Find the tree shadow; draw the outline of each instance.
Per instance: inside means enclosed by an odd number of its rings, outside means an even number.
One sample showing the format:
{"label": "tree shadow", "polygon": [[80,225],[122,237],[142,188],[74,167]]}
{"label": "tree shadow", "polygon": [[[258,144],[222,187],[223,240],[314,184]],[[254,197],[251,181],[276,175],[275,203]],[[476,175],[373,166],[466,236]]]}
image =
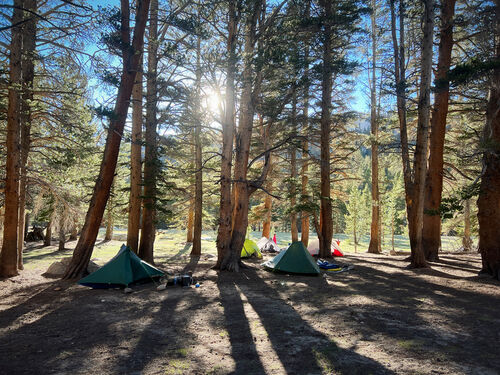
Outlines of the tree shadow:
{"label": "tree shadow", "polygon": [[[493,369],[500,368],[500,358],[492,354],[497,350],[494,343],[500,333],[498,329],[488,328],[498,320],[498,308],[500,308],[500,297],[493,294],[482,293],[469,283],[467,289],[462,288],[466,284],[459,281],[480,281],[476,278],[460,277],[433,269],[415,270],[402,270],[396,274],[373,266],[373,261],[363,266],[360,259],[353,273],[342,278],[343,288],[332,285],[324,292],[330,298],[316,302],[320,309],[319,314],[334,310],[336,315],[344,317],[343,324],[351,330],[362,334],[363,338],[377,337],[382,344],[391,340],[398,350],[405,352],[404,356],[413,358],[417,361],[424,356],[472,367],[465,371],[474,370],[486,365]],[[297,291],[292,299],[304,301],[305,296]],[[419,275],[435,276],[435,279],[425,279]],[[450,284],[449,280],[457,280],[458,284]],[[333,300],[337,302],[333,307],[330,302]],[[490,281],[482,284],[491,285]]]}
{"label": "tree shadow", "polygon": [[231,354],[236,363],[235,374],[247,374],[251,373],[258,374],[266,373],[266,372],[258,354],[248,321],[245,314],[243,303],[237,289],[234,281],[226,279],[220,275],[217,281],[217,287],[218,287],[224,312],[225,323],[224,326],[228,333],[229,339],[231,346]]}
{"label": "tree shadow", "polygon": [[[393,372],[374,360],[363,356],[351,350],[341,348],[332,340],[321,332],[315,329],[306,321],[300,315],[289,302],[284,300],[281,295],[267,284],[263,280],[253,267],[249,267],[242,272],[242,276],[234,281],[234,287],[227,279],[232,277],[224,273],[220,273],[218,284],[223,295],[227,296],[223,301],[225,311],[231,311],[235,306],[244,321],[238,325],[232,323],[233,315],[228,313],[226,318],[228,330],[234,330],[229,332],[232,344],[239,342],[242,329],[244,337],[244,342],[250,346],[252,357],[256,356],[254,343],[241,307],[241,298],[238,292],[240,290],[257,315],[268,336],[271,345],[287,374],[318,373],[361,374],[393,374]],[[312,278],[315,284],[326,284],[323,278],[318,278],[298,276],[301,282],[306,283]],[[232,349],[237,362],[246,359],[238,355],[238,347]],[[278,280],[291,280],[285,275],[276,275]]]}

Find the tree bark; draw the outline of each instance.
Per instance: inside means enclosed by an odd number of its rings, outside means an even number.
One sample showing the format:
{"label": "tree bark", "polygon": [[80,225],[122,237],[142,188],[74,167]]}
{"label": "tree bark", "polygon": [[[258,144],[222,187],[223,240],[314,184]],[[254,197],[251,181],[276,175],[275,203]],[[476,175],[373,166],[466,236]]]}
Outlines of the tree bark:
{"label": "tree bark", "polygon": [[61,212],[59,220],[58,247],[58,251],[64,251],[65,247],[65,241],[66,243],[65,236],[65,221],[64,212]]}
{"label": "tree bark", "polygon": [[23,270],[23,249],[26,230],[26,215],[25,211],[26,201],[27,179],[27,163],[30,145],[31,121],[31,103],[33,99],[34,64],[36,43],[36,0],[24,0],[24,7],[31,12],[23,25],[22,34],[22,55],[21,59],[22,71],[22,99],[20,104],[21,110],[20,120],[21,122],[21,154],[19,200],[18,249],[18,269]]}
{"label": "tree bark", "polygon": [[9,70],[8,106],[7,113],[7,133],[6,146],[7,150],[6,163],[5,196],[5,205],[4,228],[2,250],[0,253],[0,277],[11,277],[18,274],[18,234],[19,212],[19,179],[20,157],[20,94],[22,74],[21,62],[22,40],[22,33],[21,26],[23,18],[23,0],[14,0],[11,35]]}
{"label": "tree bark", "polygon": [[49,246],[51,245],[52,233],[52,226],[53,222],[52,217],[53,214],[51,214],[51,218],[50,218],[47,226],[43,245],[45,246]]}
{"label": "tree bark", "polygon": [[417,136],[414,160],[414,194],[413,199],[416,212],[412,216],[415,221],[412,226],[415,228],[415,243],[411,247],[412,254],[410,267],[415,268],[426,267],[427,265],[422,241],[425,192],[425,180],[427,171],[428,138],[430,118],[430,87],[432,75],[433,38],[434,18],[434,0],[423,0],[424,4],[424,20],[421,59],[421,74],[418,105],[418,113]]}
{"label": "tree bark", "polygon": [[196,80],[196,98],[195,109],[196,113],[195,120],[195,157],[195,195],[193,243],[191,252],[191,256],[199,257],[201,254],[202,215],[203,197],[202,153],[201,132],[202,120],[200,110],[201,112],[201,77],[202,73],[201,68],[201,37],[197,36],[197,43]]}
{"label": "tree bark", "polygon": [[321,232],[319,257],[326,258],[331,257],[331,244],[333,233],[332,210],[332,204],[330,194],[330,137],[331,115],[332,75],[332,32],[330,23],[332,16],[331,2],[327,0],[322,0],[321,4],[323,8],[325,23],[323,38],[323,48],[322,87],[321,110],[320,156],[321,196],[320,219],[320,228]]}
{"label": "tree bark", "polygon": [[297,165],[296,148],[294,142],[295,142],[297,122],[296,119],[297,104],[296,91],[295,87],[292,97],[292,119],[291,117],[293,138],[292,144],[290,148],[291,160],[290,190],[290,207],[292,211],[290,215],[291,227],[291,236],[292,242],[298,241],[297,214],[295,209],[296,203],[296,195]]}
{"label": "tree bark", "polygon": [[472,249],[471,229],[470,214],[470,199],[466,199],[465,201],[464,214],[464,233],[462,241],[464,251],[471,251]]}
{"label": "tree bark", "polygon": [[443,158],[449,95],[449,82],[447,77],[450,69],[453,44],[453,20],[456,0],[441,0],[441,20],[439,50],[437,70],[435,76],[435,90],[430,132],[429,162],[426,183],[423,229],[423,236],[422,240],[426,259],[430,261],[437,261],[441,242],[441,231],[440,208],[443,184]]}
{"label": "tree bark", "polygon": [[228,59],[227,59],[226,94],[225,113],[223,125],[223,136],[220,185],[220,196],[219,223],[217,239],[217,248],[218,258],[215,268],[220,269],[223,261],[230,248],[232,223],[231,182],[232,153],[235,122],[235,91],[236,53],[237,31],[238,21],[236,15],[236,0],[229,0],[228,9],[228,27],[227,50]]}
{"label": "tree bark", "polygon": [[189,201],[188,215],[186,229],[186,242],[188,243],[192,243],[193,241],[194,231],[194,212],[195,198],[195,194],[194,189],[190,189],[193,190]]}
{"label": "tree bark", "polygon": [[427,267],[422,247],[422,237],[424,189],[426,166],[426,159],[428,144],[428,130],[430,99],[430,85],[432,62],[432,49],[433,5],[432,0],[424,0],[425,9],[424,24],[424,35],[422,43],[421,79],[420,88],[417,136],[413,175],[410,163],[407,129],[405,88],[406,88],[404,43],[405,39],[404,24],[404,1],[400,0],[399,11],[399,47],[396,32],[396,19],[394,5],[395,0],[390,1],[391,24],[394,58],[397,105],[400,130],[402,163],[405,188],[405,199],[406,203],[411,254],[411,267]]}
{"label": "tree bark", "polygon": [[129,4],[127,0],[121,0],[122,29],[121,36],[123,47],[123,68],[113,116],[111,120],[100,170],[93,193],[83,229],[69,265],[63,277],[68,279],[81,277],[86,271],[92,252],[109,195],[117,162],[121,139],[129,105],[131,94],[139,64],[142,55],[137,52],[143,50],[143,40],[149,7],[149,0],[139,1],[138,6],[132,45],[130,45]]}
{"label": "tree bark", "polygon": [[[302,132],[304,136],[304,139],[302,143],[302,157],[301,180],[301,199],[302,203],[306,203],[308,200],[308,159],[309,145],[307,137],[309,130],[309,91],[310,87],[308,69],[309,71],[309,47],[307,41],[305,43],[304,57],[305,63],[305,72],[304,77],[305,83],[304,87],[303,108],[303,113]],[[302,211],[301,216],[301,241],[307,248],[309,239],[309,229],[310,225],[309,212],[305,211]],[[308,0],[305,16],[308,19],[310,15],[310,3]]]}
{"label": "tree bark", "polygon": [[368,253],[381,253],[380,218],[380,206],[378,173],[378,130],[376,80],[377,59],[376,16],[376,1],[372,0],[371,29],[372,53],[372,64],[370,90],[371,92],[371,116],[370,120],[371,124],[371,173],[372,185],[371,189],[372,207],[370,241],[368,249]]}
{"label": "tree bark", "polygon": [[[264,206],[265,214],[265,219],[263,223],[262,233],[262,237],[270,238],[271,221],[272,215],[272,199],[271,195],[267,194],[265,196]],[[266,185],[266,190],[270,193],[272,193],[272,181],[268,180],[267,187]]]}
{"label": "tree bark", "polygon": [[262,5],[262,0],[251,3],[252,9],[247,19],[245,27],[246,31],[244,53],[244,65],[242,77],[242,91],[240,103],[240,114],[238,131],[236,135],[235,146],[234,181],[234,197],[233,224],[231,236],[230,249],[222,261],[221,268],[230,271],[239,272],[239,262],[248,224],[249,192],[249,188],[247,178],[248,162],[253,125],[254,111],[254,94],[253,89],[254,73],[252,64],[255,46],[256,24]]}
{"label": "tree bark", "polygon": [[113,224],[114,226],[113,219],[113,188],[114,186],[112,184],[111,190],[110,197],[107,203],[106,224],[106,228],[105,232],[104,241],[111,241],[113,236]]}
{"label": "tree bark", "polygon": [[69,241],[72,241],[77,240],[78,236],[78,232],[77,221],[76,216],[72,223],[71,232],[69,237]]}
{"label": "tree bark", "polygon": [[129,208],[127,235],[127,244],[136,255],[138,251],[141,215],[142,191],[142,136],[143,114],[142,97],[143,93],[142,54],[139,63],[139,67],[136,75],[132,93],[132,120],[131,143],[130,168],[130,185]]}
{"label": "tree bark", "polygon": [[[494,278],[500,280],[500,231],[498,227],[500,220],[500,169],[500,120],[500,69],[497,65],[492,74],[486,113],[486,122],[482,133],[483,159],[483,167],[481,176],[480,191],[478,200],[479,242],[479,250],[482,260],[482,269],[480,273],[489,274]],[[495,18],[496,22],[495,29],[495,60],[500,61],[500,0],[495,0]]]}
{"label": "tree bark", "polygon": [[157,139],[157,100],[158,96],[157,87],[158,43],[158,0],[151,0],[150,18],[148,42],[148,64],[146,84],[147,88],[146,103],[145,144],[144,186],[144,197],[143,218],[140,244],[138,253],[139,257],[149,263],[154,264],[154,249],[156,217],[156,181],[158,172]]}

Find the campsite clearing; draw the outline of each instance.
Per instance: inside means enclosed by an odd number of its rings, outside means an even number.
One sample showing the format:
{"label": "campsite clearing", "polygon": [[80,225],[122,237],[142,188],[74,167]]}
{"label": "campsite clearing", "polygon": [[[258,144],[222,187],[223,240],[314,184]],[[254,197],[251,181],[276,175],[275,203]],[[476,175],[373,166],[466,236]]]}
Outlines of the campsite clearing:
{"label": "campsite clearing", "polygon": [[[432,263],[432,269],[408,270],[403,256],[351,254],[337,260],[353,264],[355,268],[348,272],[315,276],[291,275],[269,272],[259,267],[262,260],[252,259],[245,263],[250,266],[239,274],[223,273],[219,275],[211,268],[215,259],[208,254],[188,265],[201,282],[200,288],[170,286],[159,292],[153,283],[133,287],[134,293],[126,294],[120,289],[94,290],[69,282],[41,277],[44,269],[33,267],[16,277],[0,282],[0,367],[5,374],[228,374],[498,374],[500,367],[498,344],[500,340],[500,283],[476,277],[481,261],[477,254],[443,254],[440,263]],[[161,258],[156,266],[171,273],[181,273],[187,265],[186,258]],[[272,257],[264,254],[264,261]]]}

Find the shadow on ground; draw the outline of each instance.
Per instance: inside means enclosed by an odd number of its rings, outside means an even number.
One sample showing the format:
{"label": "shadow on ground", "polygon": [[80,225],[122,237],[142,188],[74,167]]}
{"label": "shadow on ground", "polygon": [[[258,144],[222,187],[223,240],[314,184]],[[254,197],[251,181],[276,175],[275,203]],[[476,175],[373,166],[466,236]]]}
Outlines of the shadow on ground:
{"label": "shadow on ground", "polygon": [[[500,283],[473,276],[479,266],[476,257],[445,257],[430,270],[408,270],[401,258],[358,255],[345,259],[356,266],[353,271],[316,277],[276,274],[261,270],[258,261],[248,261],[249,268],[239,274],[217,273],[210,268],[214,263],[194,259],[187,265],[159,263],[161,267],[173,273],[189,269],[201,282],[201,288],[168,287],[163,291],[157,291],[155,283],[136,286],[132,294],[126,294],[121,290],[92,290],[69,282],[40,280],[38,284],[4,293],[0,305],[0,372],[8,374],[102,374],[418,374],[496,374],[500,366],[497,343],[500,339]],[[10,281],[0,281],[0,287],[8,289]]]}

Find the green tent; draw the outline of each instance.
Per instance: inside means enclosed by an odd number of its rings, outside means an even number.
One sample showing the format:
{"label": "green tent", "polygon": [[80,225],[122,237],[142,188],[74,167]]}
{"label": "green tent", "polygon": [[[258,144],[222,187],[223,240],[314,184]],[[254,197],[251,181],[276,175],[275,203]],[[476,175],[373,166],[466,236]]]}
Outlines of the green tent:
{"label": "green tent", "polygon": [[241,253],[241,257],[244,258],[250,257],[254,255],[258,258],[261,259],[262,257],[262,253],[261,253],[259,248],[255,242],[249,239],[246,239],[243,246]]}
{"label": "green tent", "polygon": [[262,265],[267,269],[291,273],[308,274],[312,274],[319,275],[320,270],[316,262],[306,249],[302,242],[298,241],[292,243],[292,245],[286,250],[280,252],[277,256],[270,260],[263,263]]}
{"label": "green tent", "polygon": [[126,287],[130,284],[142,280],[149,280],[156,277],[160,277],[165,274],[158,269],[143,261],[135,254],[131,250],[128,246],[122,245],[118,253],[112,259],[99,269],[78,281],[79,285],[89,286],[95,288],[104,288],[124,286]]}

